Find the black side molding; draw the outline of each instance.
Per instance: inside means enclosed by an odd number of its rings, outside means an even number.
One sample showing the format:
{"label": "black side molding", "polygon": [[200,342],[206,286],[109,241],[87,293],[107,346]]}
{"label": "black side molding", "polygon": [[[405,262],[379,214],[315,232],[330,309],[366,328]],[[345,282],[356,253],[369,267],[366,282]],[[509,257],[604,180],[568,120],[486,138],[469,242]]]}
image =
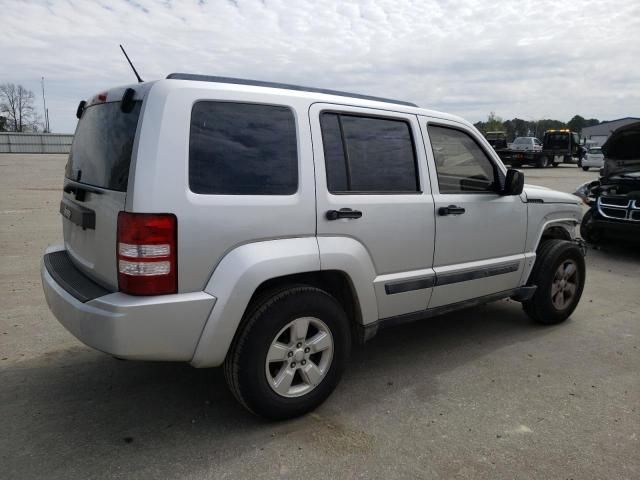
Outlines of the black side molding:
{"label": "black side molding", "polygon": [[479,279],[514,272],[519,269],[520,262],[516,262],[508,264],[497,266],[478,269],[465,272],[457,272],[446,274],[441,274],[436,277],[436,286],[440,286],[455,283]]}
{"label": "black side molding", "polygon": [[520,262],[513,262],[507,264],[482,268],[464,272],[456,272],[445,274],[436,275],[428,278],[405,280],[385,284],[385,292],[388,295],[429,288],[478,279],[515,272],[519,269]]}
{"label": "black side molding", "polygon": [[392,282],[385,284],[385,290],[386,294],[391,295],[411,291],[430,288],[434,286],[435,282],[435,277],[431,277],[427,278],[419,279],[414,279],[406,281]]}
{"label": "black side molding", "polygon": [[76,225],[80,226],[84,229],[95,229],[95,212],[88,208],[74,203],[65,199],[63,199],[60,204],[60,213],[66,218]]}

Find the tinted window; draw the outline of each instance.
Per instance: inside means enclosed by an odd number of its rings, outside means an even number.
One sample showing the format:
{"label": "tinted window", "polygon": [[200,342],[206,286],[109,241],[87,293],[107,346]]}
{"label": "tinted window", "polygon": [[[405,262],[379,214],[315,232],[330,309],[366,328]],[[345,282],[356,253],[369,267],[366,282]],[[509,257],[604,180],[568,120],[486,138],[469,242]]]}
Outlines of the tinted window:
{"label": "tinted window", "polygon": [[428,130],[433,152],[436,168],[440,193],[462,193],[495,191],[495,176],[493,164],[471,136],[461,131],[449,128],[430,125]]}
{"label": "tinted window", "polygon": [[141,106],[141,102],[135,102],[133,110],[128,113],[121,112],[119,101],[94,105],[86,108],[77,126],[65,171],[65,177],[87,184],[113,190],[126,191],[133,146]]}
{"label": "tinted window", "polygon": [[332,192],[343,192],[349,190],[349,170],[346,163],[342,138],[339,118],[337,114],[323,114],[321,117],[321,125],[328,189]]}
{"label": "tinted window", "polygon": [[298,169],[295,120],[292,112],[287,107],[223,102],[200,101],[193,106],[191,121],[189,159],[189,184],[192,192],[204,194],[233,194],[284,195],[296,193],[298,184]]}
{"label": "tinted window", "polygon": [[565,133],[550,133],[545,136],[544,142],[547,148],[552,149],[560,149],[567,148],[569,144],[570,139],[569,134]]}
{"label": "tinted window", "polygon": [[321,118],[327,175],[328,189],[333,192],[415,192],[419,190],[414,149],[409,124],[404,121],[328,113],[324,113]]}

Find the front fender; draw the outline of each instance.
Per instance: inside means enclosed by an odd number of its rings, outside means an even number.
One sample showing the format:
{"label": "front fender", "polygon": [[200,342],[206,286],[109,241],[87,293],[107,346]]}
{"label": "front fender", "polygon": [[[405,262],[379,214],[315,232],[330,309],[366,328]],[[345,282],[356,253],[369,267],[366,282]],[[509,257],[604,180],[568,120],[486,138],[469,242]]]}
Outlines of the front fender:
{"label": "front fender", "polygon": [[205,292],[217,298],[216,303],[203,329],[191,363],[194,367],[208,367],[222,365],[237,329],[241,321],[247,306],[255,290],[264,282],[270,279],[291,274],[320,270],[320,258],[316,237],[305,237],[265,241],[247,244],[236,248],[227,254],[216,268],[205,288]]}
{"label": "front fender", "polygon": [[535,210],[529,203],[529,219],[526,252],[535,252],[541,240],[544,231],[551,227],[563,227],[573,239],[575,236],[575,227],[580,224],[582,216],[582,207],[568,204],[564,205],[553,204],[549,206],[535,205]]}

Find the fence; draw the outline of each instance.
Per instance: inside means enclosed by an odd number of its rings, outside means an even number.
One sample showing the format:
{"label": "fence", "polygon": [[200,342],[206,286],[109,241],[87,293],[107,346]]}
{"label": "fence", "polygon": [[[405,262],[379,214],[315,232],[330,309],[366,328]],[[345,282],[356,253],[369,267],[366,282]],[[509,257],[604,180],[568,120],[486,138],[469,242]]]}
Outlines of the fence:
{"label": "fence", "polygon": [[23,133],[0,133],[0,153],[46,153],[44,154],[58,153],[62,154],[69,153],[74,135],[68,134]]}

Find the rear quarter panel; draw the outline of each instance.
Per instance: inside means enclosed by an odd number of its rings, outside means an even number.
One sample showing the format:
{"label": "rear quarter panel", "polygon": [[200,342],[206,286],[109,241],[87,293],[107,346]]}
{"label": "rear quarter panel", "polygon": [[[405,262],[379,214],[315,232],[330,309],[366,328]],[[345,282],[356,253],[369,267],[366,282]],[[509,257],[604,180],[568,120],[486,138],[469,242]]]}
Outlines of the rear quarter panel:
{"label": "rear quarter panel", "polygon": [[[242,244],[273,239],[311,236],[315,235],[316,222],[312,151],[309,135],[308,100],[286,96],[286,91],[276,91],[271,94],[249,92],[241,86],[224,85],[224,89],[213,83],[175,80],[164,80],[156,83],[149,93],[140,132],[139,147],[125,209],[132,212],[173,213],[178,217],[178,283],[180,292],[198,291],[204,288],[214,269],[224,255]],[[290,108],[296,121],[298,154],[298,191],[292,195],[201,195],[190,192],[188,175],[189,137],[192,106],[199,100],[283,105]]]}

